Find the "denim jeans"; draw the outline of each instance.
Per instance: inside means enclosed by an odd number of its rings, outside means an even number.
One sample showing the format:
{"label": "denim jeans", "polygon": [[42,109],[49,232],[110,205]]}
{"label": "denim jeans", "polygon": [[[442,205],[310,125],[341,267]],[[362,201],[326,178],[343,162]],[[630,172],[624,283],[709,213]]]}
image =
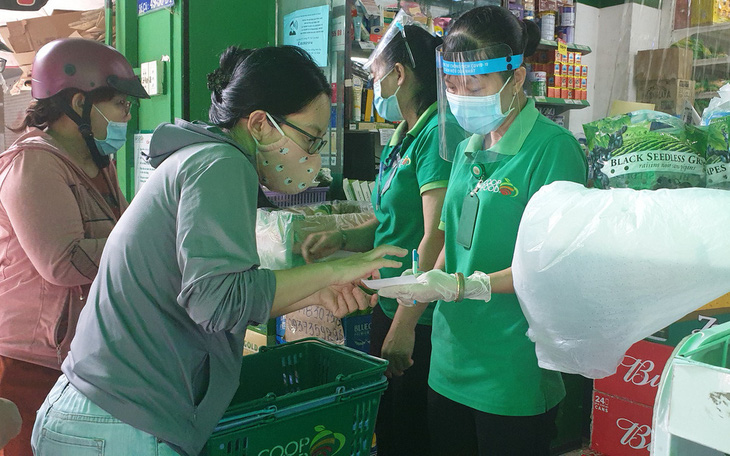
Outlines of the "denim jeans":
{"label": "denim jeans", "polygon": [[38,410],[32,436],[32,445],[35,456],[177,456],[173,449],[152,435],[137,429],[115,418],[92,402],[69,382],[65,375],[61,375],[39,410]]}

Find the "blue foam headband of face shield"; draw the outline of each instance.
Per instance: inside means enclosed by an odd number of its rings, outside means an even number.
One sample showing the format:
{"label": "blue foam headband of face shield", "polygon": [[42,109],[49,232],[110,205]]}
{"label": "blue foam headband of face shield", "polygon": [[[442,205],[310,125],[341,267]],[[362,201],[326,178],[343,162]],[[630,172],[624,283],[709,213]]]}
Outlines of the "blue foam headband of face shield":
{"label": "blue foam headband of face shield", "polygon": [[522,64],[523,58],[523,54],[478,61],[458,62],[454,62],[441,59],[437,59],[438,66],[443,69],[444,73],[450,75],[457,75],[462,76],[487,74],[512,70],[517,68]]}

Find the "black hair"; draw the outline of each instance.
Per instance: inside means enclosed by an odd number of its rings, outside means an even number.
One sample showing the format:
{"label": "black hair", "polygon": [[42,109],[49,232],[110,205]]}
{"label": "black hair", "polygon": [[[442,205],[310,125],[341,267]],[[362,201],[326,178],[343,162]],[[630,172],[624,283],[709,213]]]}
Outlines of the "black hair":
{"label": "black hair", "polygon": [[[480,49],[493,45],[504,44],[510,47],[513,55],[523,54],[524,59],[535,53],[540,41],[540,30],[535,22],[528,20],[521,20],[506,8],[492,5],[474,8],[461,15],[450,28],[444,44],[444,52],[461,52]],[[503,79],[512,74],[512,71],[502,73]]]}
{"label": "black hair", "polygon": [[[73,96],[78,93],[82,93],[82,91],[74,88],[67,88],[53,96],[45,99],[34,99],[25,110],[25,116],[21,122],[13,127],[5,127],[14,132],[19,133],[24,131],[28,128],[37,128],[44,130],[60,118],[65,115],[64,105],[70,106]],[[92,103],[108,101],[115,97],[119,92],[111,88],[103,87],[84,94],[91,98]]]}
{"label": "black hair", "polygon": [[[442,44],[442,39],[431,34],[419,26],[415,25],[409,25],[404,27],[406,37],[404,41],[402,34],[396,33],[393,38],[382,51],[377,60],[388,68],[392,68],[396,63],[400,63],[414,72],[418,87],[415,93],[416,107],[416,112],[419,116],[437,100],[437,77],[435,49]],[[405,44],[406,40],[413,56],[413,63]],[[415,68],[412,66],[415,61]]]}
{"label": "black hair", "polygon": [[322,94],[331,95],[331,87],[324,75],[307,52],[295,46],[269,47],[254,49],[242,49],[232,45],[220,56],[220,67],[208,76],[208,88],[212,91],[209,118],[212,123],[222,128],[230,129],[242,118],[259,109],[275,115],[284,116],[298,112]]}

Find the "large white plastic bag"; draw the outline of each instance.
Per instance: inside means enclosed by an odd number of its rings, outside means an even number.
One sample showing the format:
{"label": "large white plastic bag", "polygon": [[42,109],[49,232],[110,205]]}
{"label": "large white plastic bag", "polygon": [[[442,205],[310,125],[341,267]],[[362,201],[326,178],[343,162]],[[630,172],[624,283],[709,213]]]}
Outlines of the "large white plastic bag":
{"label": "large white plastic bag", "polygon": [[613,374],[626,351],[630,346],[730,290],[730,191],[694,188],[669,190],[589,189],[575,183],[557,182],[541,188],[529,201],[520,225],[512,268],[516,293],[529,325],[528,336],[535,342],[539,366],[545,368],[598,379]]}

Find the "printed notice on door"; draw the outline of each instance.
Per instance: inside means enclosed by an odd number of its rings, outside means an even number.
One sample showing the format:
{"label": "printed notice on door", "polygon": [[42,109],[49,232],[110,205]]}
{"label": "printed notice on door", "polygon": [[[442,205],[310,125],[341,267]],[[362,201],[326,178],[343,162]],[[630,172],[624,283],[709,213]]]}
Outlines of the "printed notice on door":
{"label": "printed notice on door", "polygon": [[303,9],[293,12],[284,16],[283,21],[283,43],[286,45],[291,45],[299,47],[307,51],[312,57],[319,67],[326,67],[328,63],[329,10],[329,5],[322,6]]}
{"label": "printed notice on door", "polygon": [[152,134],[148,133],[149,134],[134,134],[134,156],[135,164],[134,169],[135,183],[134,190],[135,194],[139,191],[142,186],[149,178],[154,169],[146,160],[149,151]]}

